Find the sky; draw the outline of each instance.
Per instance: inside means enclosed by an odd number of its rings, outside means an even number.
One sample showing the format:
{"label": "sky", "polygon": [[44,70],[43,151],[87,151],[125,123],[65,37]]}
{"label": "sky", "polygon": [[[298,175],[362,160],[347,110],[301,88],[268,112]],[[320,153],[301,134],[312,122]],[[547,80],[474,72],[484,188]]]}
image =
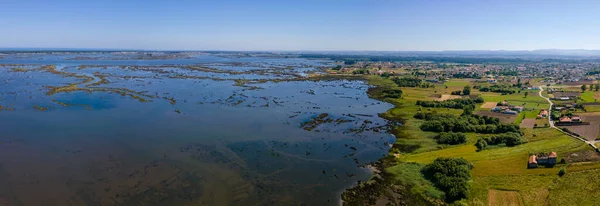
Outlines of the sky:
{"label": "sky", "polygon": [[334,0],[199,0],[192,1],[142,0],[104,0],[100,1],[62,0],[0,0],[0,48],[94,48],[172,50],[297,50],[406,51],[476,50],[589,49],[600,50],[600,1],[594,0],[581,1],[547,0]]}

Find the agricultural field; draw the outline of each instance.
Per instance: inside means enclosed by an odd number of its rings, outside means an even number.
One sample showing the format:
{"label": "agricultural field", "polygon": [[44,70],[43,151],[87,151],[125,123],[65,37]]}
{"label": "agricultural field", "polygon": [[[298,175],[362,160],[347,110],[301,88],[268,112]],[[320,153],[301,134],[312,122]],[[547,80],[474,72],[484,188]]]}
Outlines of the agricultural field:
{"label": "agricultural field", "polygon": [[519,192],[517,191],[512,191],[498,190],[492,189],[488,191],[489,202],[488,205],[491,206],[519,206],[523,205],[522,198]]}
{"label": "agricultural field", "polygon": [[488,116],[495,117],[499,118],[502,123],[512,123],[516,121],[519,116],[518,114],[514,115],[510,114],[504,114],[499,112],[485,111],[478,111],[474,113],[483,116]]}
{"label": "agricultural field", "polygon": [[526,118],[528,119],[525,119],[521,122],[520,127],[523,128],[534,128],[534,126],[536,123],[536,119]]}
{"label": "agricultural field", "polygon": [[600,99],[600,92],[588,91],[585,92],[580,94],[582,95],[578,96],[585,102],[597,102],[598,99]]}
{"label": "agricultural field", "polygon": [[582,121],[585,122],[590,122],[590,125],[570,126],[566,127],[570,130],[582,136],[591,141],[592,141],[598,138],[600,134],[600,113],[598,112],[589,112],[585,113],[575,113],[578,115],[582,117]]}
{"label": "agricultural field", "polygon": [[[470,205],[560,205],[548,200],[557,197],[563,197],[567,199],[577,199],[570,192],[557,186],[556,182],[561,182],[561,178],[572,178],[582,181],[588,177],[570,176],[558,177],[558,171],[564,167],[570,173],[600,169],[600,156],[590,147],[585,143],[568,136],[553,128],[531,128],[536,124],[540,127],[548,123],[548,119],[535,119],[540,109],[546,109],[550,106],[547,101],[537,95],[537,91],[530,91],[528,97],[524,98],[523,94],[502,95],[493,93],[472,91],[472,93],[480,94],[486,101],[495,103],[506,100],[512,105],[523,105],[526,111],[518,115],[511,115],[502,122],[511,123],[519,122],[528,128],[522,128],[527,143],[511,147],[494,147],[478,152],[474,144],[479,137],[489,136],[489,134],[466,133],[467,143],[456,145],[440,145],[433,139],[436,133],[420,131],[419,126],[424,122],[411,116],[418,111],[423,110],[441,113],[461,114],[463,110],[438,108],[421,108],[415,105],[416,100],[428,100],[435,99],[430,95],[460,90],[465,86],[465,81],[454,82],[452,80],[434,88],[403,88],[396,87],[387,80],[379,78],[372,78],[369,83],[376,85],[387,85],[393,88],[401,89],[406,96],[388,101],[400,106],[390,110],[383,115],[389,118],[402,117],[405,121],[403,126],[396,131],[397,141],[394,147],[401,150],[390,151],[399,163],[385,169],[404,185],[409,186],[413,195],[434,197],[439,196],[440,192],[421,176],[418,169],[440,157],[463,157],[475,166],[471,171],[472,179],[470,196],[464,203]],[[559,161],[562,157],[569,160],[564,163],[560,163],[552,167],[531,169],[527,169],[527,160],[530,154],[548,152],[557,152]],[[493,116],[504,115],[492,112],[480,104],[476,109],[476,114]]]}
{"label": "agricultural field", "polygon": [[571,131],[577,134],[586,139],[591,141],[595,140],[598,136],[600,132],[600,127],[599,129],[600,124],[592,124],[588,125],[582,125],[572,126],[560,127],[562,128],[566,128]]}
{"label": "agricultural field", "polygon": [[549,122],[547,118],[543,118],[539,119],[535,119],[535,125],[533,126],[537,125],[537,127],[545,127],[549,126]]}
{"label": "agricultural field", "polygon": [[[487,150],[477,152],[475,146],[469,144],[425,153],[405,155],[400,158],[402,161],[411,162],[427,163],[440,156],[445,157],[463,157],[473,163],[475,167],[472,171],[474,182],[470,203],[474,205],[486,205],[490,189],[518,191],[523,197],[525,205],[544,205],[543,201],[548,195],[546,192],[552,185],[553,180],[560,178],[556,175],[561,166],[565,166],[573,171],[586,169],[586,167],[581,167],[566,165],[558,165],[553,168],[547,168],[527,169],[527,158],[530,153],[534,153],[548,151],[557,151],[559,158],[568,156],[572,153],[580,151],[591,150],[587,145],[563,134],[555,129],[549,128],[542,129],[524,129],[526,138],[531,142],[513,147],[506,147]],[[595,163],[587,166],[600,167],[600,164]]]}
{"label": "agricultural field", "polygon": [[584,107],[587,113],[588,112],[600,112],[600,105],[585,105]]}
{"label": "agricultural field", "polygon": [[491,109],[495,107],[496,107],[498,102],[486,102],[479,108],[486,109]]}
{"label": "agricultural field", "polygon": [[[549,108],[549,103],[544,99],[539,96],[539,91],[535,90],[524,90],[520,92],[522,93],[518,93],[507,95],[502,95],[497,93],[487,92],[480,93],[486,102],[496,102],[508,101],[509,104],[517,106],[522,106],[526,109],[545,109]],[[524,92],[528,92],[527,98],[524,96]]]}
{"label": "agricultural field", "polygon": [[[597,181],[600,169],[580,171],[575,171],[571,172],[567,167],[566,175],[559,179],[554,187],[550,188],[548,202],[554,205],[599,205],[598,201],[600,200],[600,185]],[[579,198],[572,198],[574,197],[581,197]]]}

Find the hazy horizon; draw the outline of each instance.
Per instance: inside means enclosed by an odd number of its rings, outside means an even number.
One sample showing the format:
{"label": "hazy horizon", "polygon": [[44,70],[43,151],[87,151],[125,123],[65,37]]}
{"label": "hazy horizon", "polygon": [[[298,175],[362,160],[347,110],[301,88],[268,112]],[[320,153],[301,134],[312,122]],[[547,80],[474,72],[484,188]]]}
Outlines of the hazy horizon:
{"label": "hazy horizon", "polygon": [[487,51],[492,50],[523,51],[555,49],[566,50],[600,50],[600,21],[600,13],[596,12],[600,5],[598,1],[485,1],[399,1],[384,0],[380,1],[353,0],[344,2],[311,0],[294,2],[265,0],[248,2],[239,0],[211,2],[182,1],[177,3],[158,1],[118,1],[84,2],[72,0],[47,1],[33,0],[0,2],[0,24],[4,32],[0,33],[0,48],[79,48],[137,50],[291,51]]}

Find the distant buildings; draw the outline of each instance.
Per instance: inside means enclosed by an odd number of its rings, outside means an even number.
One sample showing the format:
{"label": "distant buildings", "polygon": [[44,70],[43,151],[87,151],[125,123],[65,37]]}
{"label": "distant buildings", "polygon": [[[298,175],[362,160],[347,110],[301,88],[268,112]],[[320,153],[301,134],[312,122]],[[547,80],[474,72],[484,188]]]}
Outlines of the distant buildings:
{"label": "distant buildings", "polygon": [[499,112],[505,114],[515,115],[523,111],[524,108],[521,106],[516,106],[508,105],[510,104],[506,101],[503,101],[496,104],[499,105],[491,109],[492,112]]}

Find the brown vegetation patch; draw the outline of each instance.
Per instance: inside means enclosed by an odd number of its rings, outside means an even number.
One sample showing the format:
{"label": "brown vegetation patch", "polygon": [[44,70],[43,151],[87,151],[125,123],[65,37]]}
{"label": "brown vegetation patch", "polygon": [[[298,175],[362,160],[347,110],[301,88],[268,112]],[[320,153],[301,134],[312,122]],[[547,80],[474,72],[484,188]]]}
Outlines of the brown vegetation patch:
{"label": "brown vegetation patch", "polygon": [[481,107],[481,108],[485,108],[490,109],[496,107],[497,103],[495,102],[485,102]]}
{"label": "brown vegetation patch", "polygon": [[556,92],[553,94],[555,97],[568,96],[579,96],[582,94],[579,92]]}
{"label": "brown vegetation patch", "polygon": [[594,84],[594,81],[578,81],[576,82],[566,82],[562,84],[565,85],[573,86],[577,85],[581,85],[586,84],[584,85]]}
{"label": "brown vegetation patch", "polygon": [[499,118],[502,123],[513,123],[519,115],[503,114],[503,113],[488,111],[479,111],[475,112],[475,114],[483,116],[487,116]]}
{"label": "brown vegetation patch", "polygon": [[521,195],[516,191],[507,191],[490,189],[489,191],[488,189],[488,196],[489,206],[519,206],[523,205]]}
{"label": "brown vegetation patch", "polygon": [[568,162],[566,163],[585,162],[591,162],[600,161],[600,154],[592,150],[586,150],[582,151],[574,152],[566,154],[563,158]]}
{"label": "brown vegetation patch", "polygon": [[521,128],[532,128],[534,127],[536,123],[536,119],[523,119],[522,123],[520,125]]}
{"label": "brown vegetation patch", "polygon": [[439,100],[442,101],[451,99],[455,99],[462,98],[461,96],[457,95],[450,95],[444,94],[443,96],[442,94]]}

